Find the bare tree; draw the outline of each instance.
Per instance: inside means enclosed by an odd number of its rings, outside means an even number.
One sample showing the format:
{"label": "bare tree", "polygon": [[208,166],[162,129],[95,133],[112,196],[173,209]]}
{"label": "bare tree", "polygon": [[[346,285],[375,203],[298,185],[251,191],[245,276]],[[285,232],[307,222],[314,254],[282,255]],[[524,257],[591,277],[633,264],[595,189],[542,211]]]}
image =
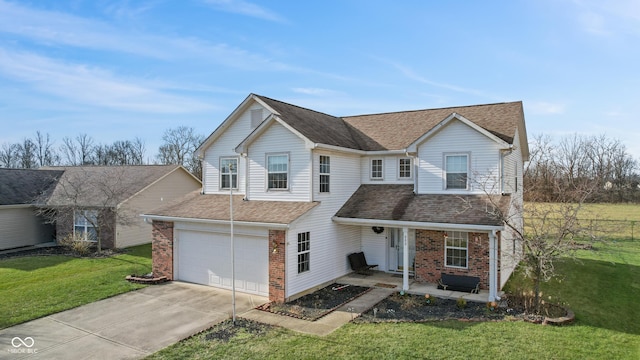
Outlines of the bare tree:
{"label": "bare tree", "polygon": [[50,137],[48,133],[44,134],[37,130],[34,144],[35,146],[35,154],[37,161],[39,167],[57,165],[59,162],[59,155],[55,152],[54,144]]}
{"label": "bare tree", "polygon": [[[536,182],[524,188],[524,194],[530,201],[526,204],[512,197],[510,207],[501,206],[501,196],[495,196],[495,191],[480,184],[486,193],[487,213],[504,224],[506,235],[512,238],[522,247],[522,251],[515,251],[513,255],[515,263],[519,263],[526,276],[532,280],[533,286],[533,311],[539,314],[541,310],[540,285],[559,275],[556,271],[555,264],[560,257],[573,257],[579,243],[591,243],[598,240],[597,231],[593,223],[579,220],[587,216],[583,204],[589,200],[598,188],[598,181],[575,181],[567,183],[563,178],[549,176],[548,181],[539,183],[544,187],[543,192],[535,188]],[[554,203],[547,203],[546,191],[552,191],[559,195],[554,199]],[[541,194],[543,201],[536,201],[535,194]]]}
{"label": "bare tree", "polygon": [[158,161],[162,164],[174,164],[181,165],[188,169],[195,176],[200,178],[202,173],[201,164],[195,155],[195,151],[204,140],[204,135],[196,134],[193,128],[184,126],[166,130],[162,138],[163,143],[159,148],[159,152],[157,156]]}
{"label": "bare tree", "polygon": [[3,143],[0,149],[0,166],[7,168],[19,168],[19,144]]}
{"label": "bare tree", "polygon": [[141,173],[129,173],[127,167],[115,166],[90,166],[86,167],[69,167],[64,169],[64,174],[60,177],[52,194],[47,194],[45,199],[38,201],[41,205],[38,210],[38,214],[44,217],[51,223],[61,224],[61,228],[67,230],[57,233],[61,238],[69,234],[83,233],[85,240],[96,242],[98,252],[102,252],[103,242],[107,239],[114,239],[116,226],[131,225],[136,217],[131,215],[137,211],[132,209],[127,211],[117,206],[119,203],[140,189],[143,179],[136,175]]}
{"label": "bare tree", "polygon": [[27,169],[32,168],[37,168],[36,151],[36,146],[32,140],[26,137],[21,144],[18,144],[18,159],[19,157],[18,163],[19,167]]}

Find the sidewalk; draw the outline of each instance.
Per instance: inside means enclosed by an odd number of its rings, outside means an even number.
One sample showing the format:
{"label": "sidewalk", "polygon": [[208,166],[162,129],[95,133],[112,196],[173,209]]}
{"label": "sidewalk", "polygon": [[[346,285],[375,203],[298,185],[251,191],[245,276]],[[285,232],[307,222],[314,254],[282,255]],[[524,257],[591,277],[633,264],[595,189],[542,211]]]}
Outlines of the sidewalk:
{"label": "sidewalk", "polygon": [[398,290],[379,288],[375,288],[365,294],[355,299],[316,321],[309,321],[282,315],[275,314],[265,311],[254,309],[248,311],[240,315],[243,318],[281,327],[303,333],[321,336],[327,335],[342,326],[369,309],[382,300]]}

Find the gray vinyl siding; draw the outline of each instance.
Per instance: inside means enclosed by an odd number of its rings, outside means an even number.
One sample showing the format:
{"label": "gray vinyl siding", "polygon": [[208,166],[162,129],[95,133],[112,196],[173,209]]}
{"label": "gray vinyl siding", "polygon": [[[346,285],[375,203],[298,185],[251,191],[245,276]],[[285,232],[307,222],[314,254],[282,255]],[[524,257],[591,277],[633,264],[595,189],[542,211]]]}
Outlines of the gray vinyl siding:
{"label": "gray vinyl siding", "polygon": [[43,219],[35,215],[33,207],[15,207],[0,207],[0,250],[32,245],[54,241],[53,226],[44,223]]}
{"label": "gray vinyl siding", "polygon": [[[360,166],[361,175],[360,180],[362,184],[413,184],[415,175],[415,165],[412,161],[412,176],[408,179],[403,179],[399,178],[399,159],[407,157],[403,155],[391,155],[383,156],[370,155],[361,157]],[[371,159],[383,159],[383,179],[371,179]]]}
{"label": "gray vinyl siding", "polygon": [[119,220],[116,229],[116,247],[121,248],[143,244],[152,242],[152,227],[150,223],[145,223],[139,214],[146,213],[169,202],[201,188],[201,184],[183,169],[179,168],[145,189],[127,201],[123,203],[119,209]]}
{"label": "gray vinyl siding", "polygon": [[[331,219],[348,198],[356,191],[360,184],[360,177],[359,156],[338,153],[313,151],[314,185],[314,200],[321,203],[293,223],[287,233],[288,241],[286,266],[287,282],[286,296],[290,297],[309,288],[314,287],[333,280],[350,272],[347,255],[353,252],[360,251],[360,227],[335,224]],[[310,270],[301,274],[297,273],[297,233],[310,231]],[[320,155],[330,156],[331,166],[330,193],[319,193],[318,179]]]}
{"label": "gray vinyl siding", "polygon": [[[454,121],[418,147],[418,157],[417,192],[421,194],[430,194],[441,193],[446,194],[475,193],[482,194],[486,192],[491,193],[501,193],[499,180],[500,174],[500,147],[498,143],[463,123],[459,121]],[[444,160],[445,154],[456,154],[459,153],[469,155],[469,190],[445,190],[445,171]]]}
{"label": "gray vinyl siding", "polygon": [[[274,121],[266,131],[249,146],[247,159],[249,172],[249,180],[247,197],[251,200],[310,201],[311,197],[311,150],[307,149],[303,140],[280,124]],[[266,163],[268,154],[287,154],[289,158],[288,169],[287,190],[273,189],[267,189],[267,170]]]}
{"label": "gray vinyl siding", "polygon": [[205,151],[203,165],[203,181],[205,194],[228,193],[229,190],[220,190],[220,174],[219,169],[221,157],[239,157],[238,176],[238,193],[243,194],[245,190],[246,168],[245,159],[235,152],[235,147],[239,145],[253,130],[251,122],[251,116],[252,110],[263,109],[263,117],[269,113],[260,104],[254,104],[241,114],[219,138]]}

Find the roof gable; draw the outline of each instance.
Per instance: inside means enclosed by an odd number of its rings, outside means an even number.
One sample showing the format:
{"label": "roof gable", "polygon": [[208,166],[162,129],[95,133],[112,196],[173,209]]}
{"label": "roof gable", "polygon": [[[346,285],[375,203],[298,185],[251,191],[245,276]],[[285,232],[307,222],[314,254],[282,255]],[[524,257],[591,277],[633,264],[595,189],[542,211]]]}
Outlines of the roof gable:
{"label": "roof gable", "polygon": [[65,206],[74,205],[92,207],[116,206],[149,186],[176,169],[180,165],[139,165],[135,166],[86,166],[62,167],[63,173],[55,187],[46,204],[52,206]]}
{"label": "roof gable", "polygon": [[417,139],[407,147],[407,151],[412,152],[417,151],[417,146],[418,146],[433,136],[441,131],[454,121],[459,121],[493,141],[503,146],[507,146],[508,144],[505,140],[497,136],[493,133],[479,126],[473,122],[456,113],[452,113],[431,129]]}

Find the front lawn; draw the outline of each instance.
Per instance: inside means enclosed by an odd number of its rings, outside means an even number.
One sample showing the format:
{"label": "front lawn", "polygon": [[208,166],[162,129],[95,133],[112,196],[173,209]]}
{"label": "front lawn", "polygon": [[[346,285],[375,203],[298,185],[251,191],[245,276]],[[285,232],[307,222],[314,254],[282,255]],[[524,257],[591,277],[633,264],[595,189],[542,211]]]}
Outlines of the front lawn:
{"label": "front lawn", "polygon": [[0,329],[68,309],[143,287],[144,285],[128,283],[124,276],[134,273],[148,273],[151,269],[151,245],[147,244],[127,249],[126,253],[106,258],[79,258],[59,255],[47,256],[28,256],[0,260],[0,302],[2,310],[0,314]]}
{"label": "front lawn", "polygon": [[205,332],[153,354],[150,359],[214,358],[235,359],[391,359],[402,358],[455,359],[484,358],[509,359],[637,359],[640,352],[640,300],[640,241],[626,240],[598,246],[593,250],[580,250],[577,261],[566,259],[558,264],[558,270],[565,274],[564,279],[544,285],[544,296],[568,305],[576,314],[576,324],[561,327],[545,326],[518,321],[479,322],[443,321],[416,323],[347,324],[326,337],[306,335],[276,327],[257,333],[241,330],[227,341],[210,336]]}

